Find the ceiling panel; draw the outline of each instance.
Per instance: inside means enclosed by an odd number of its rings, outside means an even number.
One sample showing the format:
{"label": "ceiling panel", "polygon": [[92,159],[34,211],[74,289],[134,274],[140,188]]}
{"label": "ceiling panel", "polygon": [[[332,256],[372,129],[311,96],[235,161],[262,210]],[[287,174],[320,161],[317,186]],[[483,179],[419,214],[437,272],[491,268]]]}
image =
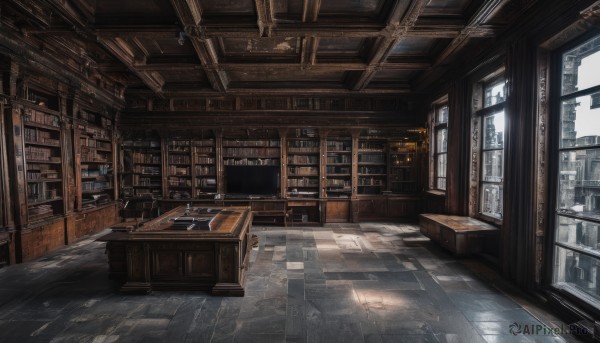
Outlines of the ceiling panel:
{"label": "ceiling panel", "polygon": [[410,37],[404,37],[397,42],[393,48],[391,54],[392,56],[397,55],[404,55],[425,56],[429,55],[436,44],[439,40],[432,38]]}
{"label": "ceiling panel", "polygon": [[344,71],[334,70],[308,70],[279,68],[275,69],[262,68],[243,71],[232,71],[228,72],[231,82],[285,82],[294,81],[298,82],[311,81],[318,81],[331,82],[329,81],[341,82],[344,77]]}
{"label": "ceiling panel", "polygon": [[241,14],[250,15],[256,13],[254,0],[204,0],[200,1],[203,11],[203,15],[230,15]]}
{"label": "ceiling panel", "polygon": [[378,81],[402,81],[406,82],[409,81],[416,76],[420,72],[412,70],[388,70],[384,71],[378,71],[373,78],[373,81],[377,82]]}
{"label": "ceiling panel", "polygon": [[175,82],[176,83],[182,83],[193,82],[206,83],[207,79],[205,73],[200,69],[188,69],[186,70],[172,70],[161,72],[161,76],[162,75],[166,82],[171,83]]}
{"label": "ceiling panel", "polygon": [[320,14],[324,16],[333,15],[348,15],[366,17],[370,17],[378,15],[385,2],[384,0],[348,0],[346,1],[321,1]]}
{"label": "ceiling panel", "polygon": [[150,35],[141,36],[135,37],[143,46],[146,51],[151,55],[176,55],[195,54],[193,46],[188,39],[182,40],[182,44],[179,43],[179,34],[173,33],[172,37],[168,37],[162,36],[154,38]]}
{"label": "ceiling panel", "polygon": [[329,54],[333,53],[350,54],[358,55],[366,39],[361,37],[342,37],[338,38],[321,38],[319,42],[318,51],[319,54],[324,53]]}
{"label": "ceiling panel", "polygon": [[472,0],[430,0],[426,7],[425,7],[423,11],[423,15],[439,15],[443,16],[452,15],[461,15],[465,10],[471,1]]}
{"label": "ceiling panel", "polygon": [[274,0],[274,11],[276,19],[282,19],[299,20],[302,18],[303,10],[303,0]]}
{"label": "ceiling panel", "polygon": [[179,21],[169,0],[102,0],[96,2],[96,25],[118,24],[122,25],[169,24],[177,24]]}
{"label": "ceiling panel", "polygon": [[221,47],[222,51],[225,56],[234,55],[238,56],[241,55],[296,55],[299,53],[301,44],[301,39],[296,37],[278,37],[274,38],[223,38],[221,41]]}

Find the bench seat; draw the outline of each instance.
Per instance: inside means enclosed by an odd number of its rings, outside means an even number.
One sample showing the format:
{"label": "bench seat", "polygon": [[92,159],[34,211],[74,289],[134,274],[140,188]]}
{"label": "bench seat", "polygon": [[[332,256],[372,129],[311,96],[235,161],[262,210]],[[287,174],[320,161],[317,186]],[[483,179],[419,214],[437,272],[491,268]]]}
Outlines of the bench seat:
{"label": "bench seat", "polygon": [[437,214],[420,214],[419,219],[420,229],[421,233],[451,252],[457,255],[464,255],[480,253],[484,244],[484,240],[497,238],[499,234],[499,229],[495,226],[474,218],[464,216],[460,216]]}

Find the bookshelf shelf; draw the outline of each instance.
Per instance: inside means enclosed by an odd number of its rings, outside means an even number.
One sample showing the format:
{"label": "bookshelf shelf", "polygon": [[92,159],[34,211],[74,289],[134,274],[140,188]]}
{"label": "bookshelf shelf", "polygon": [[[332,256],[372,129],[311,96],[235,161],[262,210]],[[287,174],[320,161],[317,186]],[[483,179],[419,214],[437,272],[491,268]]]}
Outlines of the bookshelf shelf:
{"label": "bookshelf shelf", "polygon": [[38,91],[32,88],[27,88],[25,94],[26,100],[20,102],[23,106],[23,135],[25,166],[25,183],[27,203],[27,215],[29,223],[64,214],[64,186],[62,157],[63,151],[63,134],[61,124],[61,115],[58,109],[58,96]]}

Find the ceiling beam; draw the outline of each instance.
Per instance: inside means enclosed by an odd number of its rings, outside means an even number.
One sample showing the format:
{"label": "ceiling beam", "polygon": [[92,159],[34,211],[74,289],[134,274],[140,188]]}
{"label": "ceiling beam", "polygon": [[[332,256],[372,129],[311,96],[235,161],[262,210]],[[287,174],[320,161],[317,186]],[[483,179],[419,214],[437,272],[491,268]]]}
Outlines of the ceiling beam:
{"label": "ceiling beam", "polygon": [[319,37],[313,37],[309,36],[303,38],[302,42],[301,59],[300,64],[303,69],[308,67],[313,68],[316,64],[316,58],[319,42]]}
{"label": "ceiling beam", "polygon": [[218,58],[211,39],[204,37],[203,27],[201,27],[202,17],[202,9],[200,3],[196,0],[170,0],[180,21],[185,28],[185,32],[191,43],[197,55],[213,89],[219,92],[226,92],[229,82],[226,72],[219,69]]}
{"label": "ceiling beam", "polygon": [[257,23],[259,30],[259,37],[271,37],[272,31],[276,24],[274,14],[273,12],[274,8],[273,0],[254,0],[257,13]]}
{"label": "ceiling beam", "polygon": [[[394,31],[380,25],[368,25],[364,24],[354,27],[343,26],[333,27],[334,22],[326,21],[321,23],[315,23],[308,26],[279,25],[271,31],[271,37],[297,37],[314,36],[322,38],[350,37],[367,38],[389,36]],[[454,38],[458,36],[466,25],[440,19],[431,21],[417,23],[403,32],[403,36],[408,37],[439,38]],[[125,26],[97,27],[93,30],[105,36],[116,36],[120,37],[135,36],[162,37],[175,37],[182,29],[178,26],[162,26]],[[200,29],[204,37],[209,38],[257,38],[256,28],[235,26],[234,24],[215,27],[204,24]],[[472,33],[479,36],[493,37],[499,29],[491,25],[483,25],[472,28]],[[58,31],[68,31],[73,32],[71,28],[50,28]],[[37,34],[45,34],[46,30],[32,30],[31,32]]]}
{"label": "ceiling beam", "polygon": [[144,84],[159,96],[162,96],[162,88],[165,82],[165,81],[159,73],[155,71],[147,71],[139,70],[136,65],[141,64],[145,64],[145,57],[135,53],[135,48],[130,45],[124,40],[116,38],[105,38],[98,36],[98,42],[108,50],[128,68],[132,72],[141,79]]}
{"label": "ceiling beam", "polygon": [[392,11],[387,21],[387,25],[384,31],[387,32],[387,35],[378,39],[373,52],[369,58],[369,66],[357,80],[352,87],[353,90],[359,90],[364,89],[375,75],[379,69],[379,65],[384,62],[390,54],[394,47],[414,26],[419,16],[429,1],[430,0],[413,0],[405,14],[399,9],[401,0],[396,0]]}
{"label": "ceiling beam", "polygon": [[478,38],[482,36],[482,32],[484,33],[484,37],[486,36],[484,30],[489,29],[486,27],[482,28],[483,25],[499,10],[510,1],[508,0],[490,0],[488,1],[484,1],[482,5],[469,20],[468,24],[461,31],[453,40],[444,51],[439,54],[434,63],[434,66],[441,64],[444,61],[456,51],[461,49],[469,40],[471,38],[476,37]]}

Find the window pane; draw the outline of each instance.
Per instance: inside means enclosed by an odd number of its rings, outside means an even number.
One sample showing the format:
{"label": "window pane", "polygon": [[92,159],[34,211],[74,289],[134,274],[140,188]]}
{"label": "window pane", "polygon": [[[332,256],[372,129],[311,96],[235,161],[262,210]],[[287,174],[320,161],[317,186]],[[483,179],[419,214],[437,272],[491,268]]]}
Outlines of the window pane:
{"label": "window pane", "polygon": [[446,190],[446,178],[437,178],[437,189],[442,190]]}
{"label": "window pane", "polygon": [[578,247],[591,252],[600,254],[600,224],[559,216],[557,217],[558,229],[556,236],[556,241]]}
{"label": "window pane", "polygon": [[561,105],[561,147],[564,148],[579,146],[587,146],[600,144],[600,103],[596,108],[592,104],[592,95],[587,95],[563,101]]}
{"label": "window pane", "polygon": [[483,149],[499,149],[503,148],[504,130],[504,111],[484,116],[484,126],[483,124],[484,136]]}
{"label": "window pane", "polygon": [[440,177],[446,177],[447,159],[447,154],[441,154],[437,156],[437,176]]}
{"label": "window pane", "polygon": [[567,151],[560,152],[559,173],[559,177],[558,208],[565,212],[596,218],[600,218],[600,149],[589,149],[585,150]]}
{"label": "window pane", "polygon": [[483,152],[483,181],[492,182],[502,182],[503,176],[503,150],[492,150]]}
{"label": "window pane", "polygon": [[594,305],[600,306],[600,260],[574,251],[557,246],[555,251],[554,276],[555,285],[559,286],[570,286],[589,295],[595,300]]}
{"label": "window pane", "polygon": [[569,94],[579,90],[583,90],[600,84],[600,77],[598,77],[598,70],[600,67],[600,36],[597,36],[563,55],[562,82],[562,95]]}
{"label": "window pane", "polygon": [[505,82],[506,81],[502,80],[498,82],[490,85],[485,85],[485,92],[484,107],[488,107],[505,101]]}
{"label": "window pane", "polygon": [[436,139],[437,143],[436,152],[439,153],[443,153],[447,152],[447,129],[440,129],[437,131],[437,135]]}
{"label": "window pane", "polygon": [[437,119],[437,123],[447,123],[448,119],[448,114],[449,110],[448,106],[443,106],[439,108],[438,107]]}
{"label": "window pane", "polygon": [[500,219],[502,218],[502,210],[503,186],[496,184],[489,184],[483,183],[481,191],[481,213],[488,216]]}

